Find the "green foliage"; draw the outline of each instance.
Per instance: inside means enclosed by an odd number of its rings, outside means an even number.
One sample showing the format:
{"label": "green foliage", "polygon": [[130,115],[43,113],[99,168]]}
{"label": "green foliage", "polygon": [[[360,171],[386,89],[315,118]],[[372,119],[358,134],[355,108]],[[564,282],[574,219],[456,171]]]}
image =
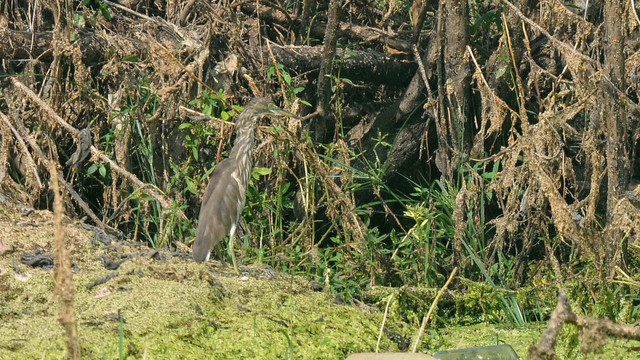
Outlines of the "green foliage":
{"label": "green foliage", "polygon": [[[273,64],[269,66],[266,75],[270,81],[273,77],[277,77],[279,81],[280,85],[280,91],[285,93],[288,101],[292,101],[297,98],[298,94],[305,90],[305,88],[300,86],[294,87],[292,83],[292,78],[290,74],[286,69],[283,64],[278,63],[276,68]],[[301,100],[302,103],[308,106],[312,105],[306,101]]]}
{"label": "green foliage", "polygon": [[453,239],[455,234],[455,222],[453,218],[453,211],[455,204],[454,189],[437,180],[431,187],[424,187],[414,183],[414,190],[407,199],[403,201],[406,207],[404,216],[416,222],[401,239],[394,237],[394,255],[393,259],[398,274],[401,278],[403,283],[418,283],[436,286],[444,280],[444,276],[441,272],[441,266],[445,264],[451,264],[451,249],[447,248],[448,239]]}
{"label": "green foliage", "polygon": [[[388,184],[384,177],[389,165],[378,153],[386,152],[393,146],[386,134],[378,133],[372,154],[356,153],[345,148],[338,142],[322,145],[320,158],[329,165],[339,179],[341,191],[347,194],[362,192],[373,194],[372,200],[356,206],[355,210],[368,228],[365,245],[361,250],[350,242],[348,235],[337,232],[341,227],[338,218],[320,222],[310,213],[304,221],[293,217],[296,193],[301,192],[313,205],[312,211],[319,213],[329,208],[331,199],[321,178],[308,166],[304,177],[298,177],[281,164],[292,164],[296,150],[292,144],[309,144],[307,133],[295,139],[282,124],[276,121],[265,130],[273,137],[272,163],[253,168],[242,217],[247,226],[241,226],[239,248],[241,262],[259,261],[293,274],[305,274],[329,284],[328,290],[347,301],[361,296],[361,291],[373,284],[396,284],[441,286],[454,265],[454,258],[464,256],[467,264],[461,268],[461,275],[483,282],[496,291],[504,313],[515,324],[523,325],[525,318],[515,295],[509,293],[507,285],[514,262],[513,255],[498,253],[498,263],[489,258],[487,238],[493,228],[486,226],[485,209],[495,198],[488,185],[494,179],[499,167],[497,161],[488,171],[481,162],[460,170],[460,180],[455,184],[436,180],[431,183],[406,180],[412,189],[408,195],[397,191],[397,184]],[[173,159],[155,159],[161,152],[146,131],[145,120],[153,117],[159,106],[159,99],[143,78],[118,115],[129,126],[133,143],[129,154],[133,169],[143,180],[177,200],[170,207],[163,209],[157,201],[138,189],[127,198],[133,214],[131,232],[155,246],[165,246],[177,239],[191,239],[194,234],[194,216],[185,219],[181,214],[194,212],[215,165],[211,144],[219,143],[218,132],[205,121],[189,121],[176,126],[183,136],[186,153],[179,163]],[[241,108],[228,106],[225,93],[204,91],[189,104],[204,114],[230,121]],[[456,198],[463,187],[467,191],[480,188],[479,195],[469,197],[463,210],[465,221],[461,232],[456,233]],[[111,173],[108,165],[96,163],[90,166],[86,173],[104,183],[109,183]],[[373,219],[382,212],[397,225],[409,225],[405,230],[380,231]],[[292,80],[284,67],[278,66],[281,82],[290,97],[300,92],[292,87]],[[120,134],[114,129],[102,137],[102,147],[110,152]],[[163,189],[159,188],[158,163],[167,163],[168,179]],[[340,106],[342,85],[351,83],[338,75],[332,78]],[[455,236],[461,236],[462,255],[452,246]],[[273,67],[267,75],[272,77],[277,74]],[[363,166],[350,166],[358,160]]]}
{"label": "green foliage", "polygon": [[[491,171],[485,172],[477,179],[474,175],[481,169],[481,164],[477,163],[472,167],[460,173],[463,178],[459,187],[436,179],[431,186],[425,187],[413,182],[414,191],[405,202],[406,209],[404,215],[413,220],[415,224],[404,237],[395,243],[398,255],[395,259],[396,268],[404,283],[425,283],[431,286],[436,286],[444,280],[443,268],[447,268],[449,273],[454,266],[461,266],[458,260],[454,265],[454,257],[467,256],[472,262],[476,269],[467,273],[462,269],[461,276],[482,277],[476,280],[483,280],[490,286],[498,291],[509,290],[505,277],[512,273],[509,265],[513,264],[513,258],[503,253],[497,254],[501,259],[501,264],[507,264],[507,271],[502,272],[503,267],[497,266],[487,267],[491,263],[487,251],[486,235],[493,229],[486,226],[485,211],[487,204],[493,197],[493,192],[487,189],[487,182],[494,178],[500,163],[495,163]],[[522,326],[526,323],[526,319],[514,294],[498,292],[504,312],[512,323]],[[463,224],[456,218],[456,202],[461,186],[466,186],[468,192],[473,184],[480,190],[478,196],[469,197],[463,206],[466,211]],[[460,235],[459,240],[466,254],[459,254],[451,244]],[[456,226],[465,225],[461,232],[456,233]]]}
{"label": "green foliage", "polygon": [[94,10],[93,20],[96,20],[99,15],[101,15],[107,20],[111,20],[111,16],[108,5],[104,2],[99,0],[83,0],[81,4],[86,7],[90,8]]}
{"label": "green foliage", "polygon": [[222,89],[217,93],[205,90],[195,99],[189,102],[189,105],[199,108],[202,113],[206,115],[219,117],[225,120],[229,120],[233,116],[233,112],[228,108],[226,96]]}
{"label": "green foliage", "polygon": [[469,29],[470,41],[474,49],[478,49],[484,52],[489,52],[496,47],[498,40],[502,34],[503,30],[503,23],[502,16],[504,12],[504,5],[482,0],[470,1],[470,11],[471,25]]}

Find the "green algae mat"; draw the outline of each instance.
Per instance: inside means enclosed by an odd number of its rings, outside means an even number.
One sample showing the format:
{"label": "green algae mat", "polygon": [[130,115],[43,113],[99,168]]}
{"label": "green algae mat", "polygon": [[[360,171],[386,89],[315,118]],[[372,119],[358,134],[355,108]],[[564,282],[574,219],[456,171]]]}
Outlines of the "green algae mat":
{"label": "green algae mat", "polygon": [[[370,306],[337,305],[334,296],[322,291],[314,291],[308,279],[274,271],[257,265],[243,268],[243,278],[218,263],[196,264],[185,253],[151,250],[137,243],[116,242],[106,245],[97,240],[96,233],[66,219],[65,223],[68,246],[74,263],[75,307],[76,322],[81,341],[83,359],[119,359],[121,350],[127,359],[342,359],[353,352],[375,351],[382,322],[385,297]],[[47,211],[36,211],[26,216],[0,208],[0,263],[0,359],[62,359],[66,353],[64,332],[57,319],[59,307],[53,295],[52,271],[46,266],[46,254],[51,254],[53,229],[52,214]],[[427,329],[418,351],[431,354],[441,350],[509,343],[521,357],[525,356],[529,345],[537,341],[546,327],[542,322],[521,327],[481,324],[466,327]],[[392,307],[379,346],[380,351],[404,351],[419,326],[418,317],[404,315],[400,307]],[[611,341],[603,352],[586,358],[637,358],[638,342]],[[560,341],[558,352],[559,357],[583,358],[568,335]],[[22,263],[25,252],[43,261],[33,266]],[[379,292],[389,294],[393,289],[377,288]]]}

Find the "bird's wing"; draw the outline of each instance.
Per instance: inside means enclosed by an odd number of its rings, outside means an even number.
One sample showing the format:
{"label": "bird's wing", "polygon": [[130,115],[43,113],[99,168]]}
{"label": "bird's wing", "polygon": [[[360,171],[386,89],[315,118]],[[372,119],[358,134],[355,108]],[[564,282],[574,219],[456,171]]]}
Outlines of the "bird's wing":
{"label": "bird's wing", "polygon": [[214,246],[228,234],[233,223],[237,222],[238,212],[238,202],[242,197],[239,185],[232,176],[232,172],[236,169],[232,159],[225,159],[217,165],[211,177],[205,192],[199,214],[199,222],[193,249],[193,256],[196,261],[203,261]]}

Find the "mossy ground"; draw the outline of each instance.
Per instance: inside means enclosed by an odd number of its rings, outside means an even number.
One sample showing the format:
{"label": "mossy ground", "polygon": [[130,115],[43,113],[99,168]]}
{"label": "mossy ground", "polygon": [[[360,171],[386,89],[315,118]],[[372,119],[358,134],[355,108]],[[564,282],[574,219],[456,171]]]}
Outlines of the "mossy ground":
{"label": "mossy ground", "polygon": [[[96,242],[94,234],[66,220],[67,242],[77,268],[74,273],[76,318],[82,346],[82,357],[86,359],[117,359],[119,352],[119,311],[124,321],[124,349],[129,359],[280,359],[286,357],[300,359],[342,359],[349,353],[375,350],[383,311],[368,312],[353,306],[335,304],[335,297],[323,292],[314,292],[305,278],[270,271],[258,266],[244,268],[249,280],[242,280],[229,269],[218,264],[197,264],[189,259],[162,252],[157,256],[146,256],[149,249],[139,244],[120,243],[106,246]],[[54,297],[51,271],[28,267],[19,262],[24,251],[40,249],[45,253],[51,253],[53,228],[51,212],[38,210],[27,217],[0,205],[0,242],[13,247],[13,251],[0,254],[0,359],[63,359],[66,353],[64,332],[57,320],[58,306]],[[433,353],[440,350],[509,343],[523,358],[529,345],[537,341],[544,330],[544,324],[535,324],[523,329],[496,325],[480,325],[452,328],[429,329],[423,338],[420,352]],[[417,328],[418,316],[402,314],[403,306],[393,306],[387,325],[402,338],[411,339]],[[626,351],[639,344],[619,341],[610,344],[598,358],[635,358],[635,353]],[[105,270],[101,256],[107,255],[114,259],[131,252],[144,254],[126,261],[116,270]],[[579,354],[570,336],[564,336],[558,352],[561,357]],[[398,345],[383,334],[380,351],[398,351]],[[86,285],[116,271],[119,275],[106,283],[89,289]],[[17,280],[13,265],[30,276],[27,281]],[[377,305],[382,310],[385,304],[381,300]]]}

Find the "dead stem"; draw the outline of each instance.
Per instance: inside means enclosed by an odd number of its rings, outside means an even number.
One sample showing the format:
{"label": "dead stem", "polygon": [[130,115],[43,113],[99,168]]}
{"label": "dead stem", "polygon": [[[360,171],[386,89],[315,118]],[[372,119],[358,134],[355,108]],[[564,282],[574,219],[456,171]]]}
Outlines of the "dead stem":
{"label": "dead stem", "polygon": [[432,313],[434,310],[440,298],[446,290],[457,272],[458,268],[456,266],[451,273],[448,279],[436,296],[433,301],[427,313],[423,319],[419,330],[416,337],[412,350],[413,353],[415,353],[421,337],[424,332],[426,325],[430,318]]}
{"label": "dead stem", "polygon": [[53,161],[50,162],[51,181],[54,193],[54,201],[53,205],[54,215],[54,268],[55,292],[59,299],[61,307],[60,309],[59,320],[65,329],[68,339],[67,345],[68,349],[68,354],[71,359],[80,359],[80,344],[74,317],[74,308],[73,304],[74,290],[71,268],[71,263],[65,241],[65,231],[62,222],[64,213],[63,206],[63,202],[57,178],[57,170]]}

